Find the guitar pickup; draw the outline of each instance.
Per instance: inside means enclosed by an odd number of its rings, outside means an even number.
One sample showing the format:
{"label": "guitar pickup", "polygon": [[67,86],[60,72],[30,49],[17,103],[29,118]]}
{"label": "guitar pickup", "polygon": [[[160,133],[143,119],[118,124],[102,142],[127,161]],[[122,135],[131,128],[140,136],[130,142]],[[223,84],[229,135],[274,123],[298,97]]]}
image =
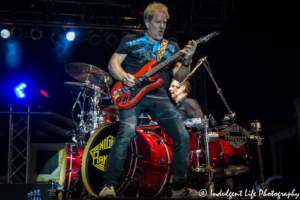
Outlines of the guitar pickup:
{"label": "guitar pickup", "polygon": [[125,96],[123,101],[123,105],[127,103],[128,96]]}

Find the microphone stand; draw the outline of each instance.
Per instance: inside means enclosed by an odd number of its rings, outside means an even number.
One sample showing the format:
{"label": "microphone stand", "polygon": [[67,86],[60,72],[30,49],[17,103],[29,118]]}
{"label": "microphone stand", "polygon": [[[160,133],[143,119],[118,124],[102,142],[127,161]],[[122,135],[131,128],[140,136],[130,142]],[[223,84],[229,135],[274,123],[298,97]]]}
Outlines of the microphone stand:
{"label": "microphone stand", "polygon": [[209,64],[205,59],[205,63],[204,61],[203,64],[205,67],[205,68],[210,76],[217,90],[217,94],[219,94],[229,113],[228,117],[226,114],[224,117],[224,121],[227,121],[227,117],[231,118],[233,120],[233,124],[234,124],[235,116],[236,118],[236,113],[232,112],[232,111],[228,105],[227,102],[224,97],[222,93],[221,88],[219,88],[213,76],[211,71],[210,70]]}

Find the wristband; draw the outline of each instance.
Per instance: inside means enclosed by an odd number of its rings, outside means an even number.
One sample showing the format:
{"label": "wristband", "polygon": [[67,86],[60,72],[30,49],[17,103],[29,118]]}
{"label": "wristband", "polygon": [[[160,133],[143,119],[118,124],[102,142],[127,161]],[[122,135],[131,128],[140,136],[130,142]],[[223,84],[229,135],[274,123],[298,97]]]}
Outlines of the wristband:
{"label": "wristband", "polygon": [[190,66],[192,62],[192,58],[189,62],[182,60],[182,65],[186,66]]}

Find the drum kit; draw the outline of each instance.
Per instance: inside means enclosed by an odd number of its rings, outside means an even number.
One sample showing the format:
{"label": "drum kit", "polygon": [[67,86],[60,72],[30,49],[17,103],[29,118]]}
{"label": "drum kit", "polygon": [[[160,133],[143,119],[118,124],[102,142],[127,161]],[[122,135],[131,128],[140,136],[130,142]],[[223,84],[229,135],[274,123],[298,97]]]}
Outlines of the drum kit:
{"label": "drum kit", "polygon": [[[104,71],[92,65],[81,63],[70,63],[65,66],[66,73],[81,82],[65,82],[63,86],[77,97],[72,109],[72,118],[74,109],[78,103],[81,110],[78,115],[79,123],[75,129],[66,133],[73,138],[73,143],[66,143],[62,158],[60,176],[59,180],[51,180],[52,188],[48,192],[50,196],[58,196],[59,200],[74,199],[89,199],[93,196],[97,197],[104,181],[103,177],[107,167],[109,152],[119,129],[118,119],[119,109],[115,106],[104,106],[100,105],[103,99],[109,99],[109,87],[112,83],[112,77]],[[135,136],[127,151],[127,155],[121,175],[118,180],[120,184],[115,188],[117,196],[130,197],[157,197],[164,196],[171,188],[172,161],[173,143],[171,137],[146,114],[141,114],[140,118],[141,122],[137,127]],[[199,180],[200,175],[207,175],[206,188],[214,189],[212,178],[227,178],[241,175],[249,171],[249,167],[245,163],[249,157],[246,153],[245,143],[250,140],[262,142],[259,136],[251,134],[236,124],[231,125],[225,124],[218,127],[208,128],[211,117],[201,119],[190,119],[185,122],[186,128],[190,136],[190,150],[187,175],[188,181]],[[256,122],[252,131],[257,133],[260,129],[260,124]],[[89,108],[85,110],[86,100]],[[148,123],[142,123],[147,117]],[[231,113],[230,117],[236,116]]]}

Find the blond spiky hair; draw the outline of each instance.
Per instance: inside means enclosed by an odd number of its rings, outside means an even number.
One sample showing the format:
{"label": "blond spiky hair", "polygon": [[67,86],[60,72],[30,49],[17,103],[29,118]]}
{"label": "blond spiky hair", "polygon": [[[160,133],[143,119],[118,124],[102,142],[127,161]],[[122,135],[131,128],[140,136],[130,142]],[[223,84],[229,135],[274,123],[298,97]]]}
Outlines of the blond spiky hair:
{"label": "blond spiky hair", "polygon": [[154,18],[155,12],[164,13],[165,13],[168,20],[170,17],[169,12],[168,14],[168,9],[165,5],[161,3],[154,2],[150,4],[149,4],[146,9],[145,9],[143,13],[144,19],[144,20],[148,19],[150,21]]}

